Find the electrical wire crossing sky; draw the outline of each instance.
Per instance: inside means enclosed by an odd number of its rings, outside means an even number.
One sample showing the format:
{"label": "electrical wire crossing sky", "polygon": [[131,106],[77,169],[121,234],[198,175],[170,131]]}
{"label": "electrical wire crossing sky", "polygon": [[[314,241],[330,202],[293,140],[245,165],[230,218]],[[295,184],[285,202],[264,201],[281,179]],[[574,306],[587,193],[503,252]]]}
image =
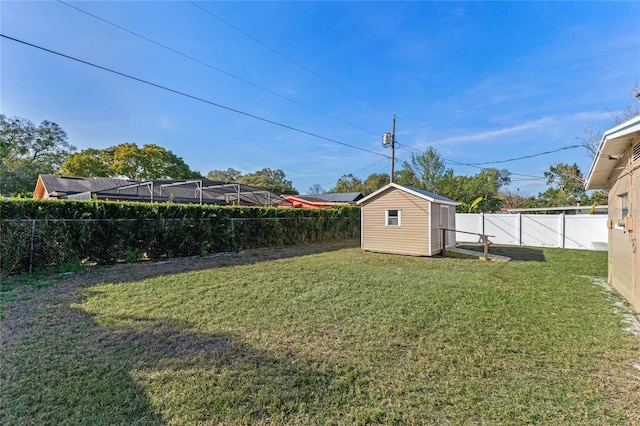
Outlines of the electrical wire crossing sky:
{"label": "electrical wire crossing sky", "polygon": [[505,168],[512,173],[511,189],[533,196],[546,188],[544,172],[556,163],[576,163],[585,174],[593,160],[582,144],[587,128],[607,129],[615,125],[609,111],[618,111],[631,102],[633,86],[640,81],[640,2],[75,2],[1,2],[0,113],[40,122],[47,119],[61,125],[77,149],[100,149],[126,142],[160,145],[184,159],[189,166],[205,175],[210,171],[232,168],[247,174],[266,168],[283,170],[301,194],[318,183],[329,191],[343,174],[353,174],[362,179],[373,173],[389,173],[389,150],[382,146],[382,135],[390,131],[392,119],[396,116],[396,171],[413,155],[434,147],[457,175],[474,175],[485,167]]}

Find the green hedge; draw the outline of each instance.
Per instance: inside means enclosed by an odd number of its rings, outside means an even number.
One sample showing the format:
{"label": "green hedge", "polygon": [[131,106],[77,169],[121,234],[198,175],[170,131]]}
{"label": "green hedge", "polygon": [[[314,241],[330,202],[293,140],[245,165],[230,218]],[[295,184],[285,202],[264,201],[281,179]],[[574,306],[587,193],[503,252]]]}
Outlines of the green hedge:
{"label": "green hedge", "polygon": [[302,209],[213,206],[174,204],[121,203],[96,201],[62,201],[2,200],[0,204],[0,274],[4,276],[34,270],[41,270],[82,263],[110,264],[142,258],[158,259],[234,251],[252,248],[278,246],[358,237],[360,230],[360,213],[358,207],[346,206],[320,210]]}

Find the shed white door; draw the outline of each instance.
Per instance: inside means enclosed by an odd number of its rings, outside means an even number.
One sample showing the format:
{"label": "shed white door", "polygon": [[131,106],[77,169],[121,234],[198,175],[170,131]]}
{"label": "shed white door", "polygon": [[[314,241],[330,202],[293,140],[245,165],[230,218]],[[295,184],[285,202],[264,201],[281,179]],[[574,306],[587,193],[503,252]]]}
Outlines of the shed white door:
{"label": "shed white door", "polygon": [[[440,226],[441,230],[444,229],[449,229],[449,210],[448,206],[440,205]],[[442,243],[442,249],[447,247],[448,232],[441,231],[441,235],[444,240]]]}

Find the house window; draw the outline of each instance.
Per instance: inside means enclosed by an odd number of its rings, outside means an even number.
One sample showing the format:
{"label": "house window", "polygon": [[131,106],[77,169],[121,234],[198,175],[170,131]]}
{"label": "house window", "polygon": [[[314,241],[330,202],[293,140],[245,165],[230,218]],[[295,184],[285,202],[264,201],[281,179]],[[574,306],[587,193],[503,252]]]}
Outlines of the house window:
{"label": "house window", "polygon": [[385,221],[386,226],[400,226],[401,224],[401,211],[399,210],[386,210],[386,223]]}
{"label": "house window", "polygon": [[619,196],[620,200],[621,216],[622,220],[628,216],[628,193],[627,195],[626,193]]}
{"label": "house window", "polygon": [[613,229],[625,231],[626,227],[626,219],[629,213],[628,208],[629,207],[628,202],[628,194],[626,193],[618,196],[620,209],[621,213],[620,214],[620,219],[614,220],[613,225]]}

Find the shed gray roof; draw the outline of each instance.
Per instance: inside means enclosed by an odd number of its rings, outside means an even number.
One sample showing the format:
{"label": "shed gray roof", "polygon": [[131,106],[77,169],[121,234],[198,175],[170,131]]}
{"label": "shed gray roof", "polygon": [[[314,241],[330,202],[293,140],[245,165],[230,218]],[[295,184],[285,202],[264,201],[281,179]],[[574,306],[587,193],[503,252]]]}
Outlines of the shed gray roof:
{"label": "shed gray roof", "polygon": [[459,203],[446,197],[424,190],[411,187],[407,187],[394,183],[389,183],[389,184],[369,195],[357,201],[357,204],[361,204],[371,199],[376,197],[380,194],[392,188],[393,188],[409,193],[424,199],[431,202],[436,202],[441,204],[452,205],[456,206],[460,204]]}

